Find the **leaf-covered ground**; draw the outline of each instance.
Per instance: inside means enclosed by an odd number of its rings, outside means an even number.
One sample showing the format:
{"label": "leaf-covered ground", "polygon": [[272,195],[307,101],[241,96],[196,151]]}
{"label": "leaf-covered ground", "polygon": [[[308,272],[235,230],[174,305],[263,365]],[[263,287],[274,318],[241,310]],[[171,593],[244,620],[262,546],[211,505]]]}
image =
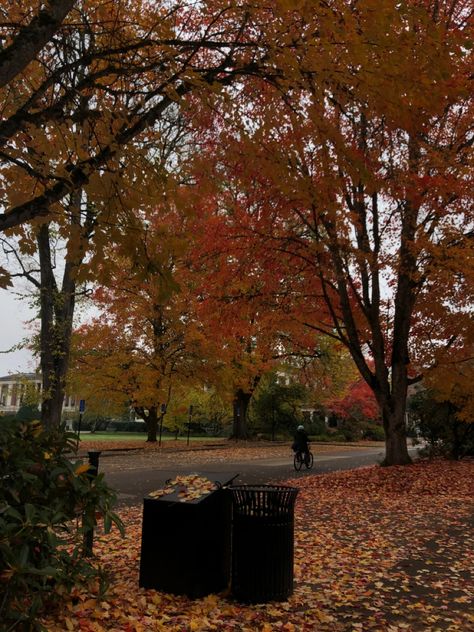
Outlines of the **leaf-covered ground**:
{"label": "leaf-covered ground", "polygon": [[125,509],[122,516],[127,525],[127,537],[122,540],[117,532],[96,538],[95,550],[98,560],[110,573],[110,590],[104,599],[96,599],[93,593],[68,595],[43,623],[50,632],[61,632],[65,630],[134,632],[157,631],[211,631],[270,632],[274,630],[293,632],[386,631],[435,632],[441,630],[467,632],[474,629],[473,603],[474,589],[472,574],[474,566],[473,517],[474,462],[417,462],[409,467],[384,468],[374,467],[295,480],[293,484],[300,488],[297,502],[295,536],[295,592],[288,602],[246,606],[237,603],[228,595],[223,594],[192,600],[138,587],[141,507]]}

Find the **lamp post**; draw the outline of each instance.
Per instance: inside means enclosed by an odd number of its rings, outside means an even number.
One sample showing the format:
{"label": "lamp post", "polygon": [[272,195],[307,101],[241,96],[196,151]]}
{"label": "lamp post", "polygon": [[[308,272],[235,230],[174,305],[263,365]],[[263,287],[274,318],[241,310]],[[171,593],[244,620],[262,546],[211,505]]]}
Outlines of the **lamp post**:
{"label": "lamp post", "polygon": [[79,403],[79,417],[78,428],[77,445],[77,449],[79,449],[80,437],[82,421],[82,417],[85,410],[85,400],[81,399]]}
{"label": "lamp post", "polygon": [[164,402],[161,406],[160,426],[159,437],[159,444],[160,448],[162,444],[162,432],[164,416],[166,414],[167,406]]}
{"label": "lamp post", "polygon": [[[95,506],[89,506],[86,510],[82,517],[83,523],[83,552],[86,557],[92,556],[93,552],[94,529],[93,525],[94,521]],[[87,475],[92,485],[94,478],[98,475],[100,451],[89,451],[88,453],[89,469]]]}
{"label": "lamp post", "polygon": [[193,406],[192,403],[189,407],[188,427],[187,436],[187,444],[189,447],[190,437],[190,429],[192,418],[193,410]]}
{"label": "lamp post", "polygon": [[275,440],[275,432],[276,420],[275,401],[273,396],[272,398],[272,442],[276,441]]}

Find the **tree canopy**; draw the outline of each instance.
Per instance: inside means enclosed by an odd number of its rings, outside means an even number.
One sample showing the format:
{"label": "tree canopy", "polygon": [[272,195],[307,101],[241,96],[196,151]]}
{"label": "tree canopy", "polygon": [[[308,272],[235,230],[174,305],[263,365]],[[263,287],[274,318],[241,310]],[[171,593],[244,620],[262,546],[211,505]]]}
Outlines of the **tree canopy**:
{"label": "tree canopy", "polygon": [[[103,286],[111,310],[121,288],[142,287],[146,279],[181,284],[180,276],[196,272],[186,306],[179,292],[168,295],[176,310],[172,321],[181,328],[191,301],[195,328],[213,327],[216,339],[206,341],[208,352],[224,339],[226,379],[233,381],[237,418],[242,423],[248,402],[260,378],[281,357],[298,357],[299,366],[321,356],[321,335],[345,347],[380,408],[387,437],[386,463],[408,463],[404,414],[408,387],[448,357],[468,363],[473,334],[471,322],[474,280],[472,197],[472,11],[468,0],[381,0],[314,2],[234,4],[219,0],[199,2],[113,2],[52,0],[40,8],[29,1],[18,6],[3,1],[3,49],[0,54],[2,212],[0,230],[19,242],[19,256],[39,252],[41,273],[42,365],[48,396],[60,410],[78,284],[89,279]],[[191,258],[179,269],[169,269],[159,253],[174,251],[173,234],[157,230],[171,211],[187,221],[184,240],[193,244]],[[57,234],[66,244],[65,274],[60,289],[52,274],[51,240]],[[152,257],[135,256],[143,245],[145,217],[158,237]],[[122,301],[120,329],[133,335]],[[110,265],[102,263],[104,252],[111,253]]]}

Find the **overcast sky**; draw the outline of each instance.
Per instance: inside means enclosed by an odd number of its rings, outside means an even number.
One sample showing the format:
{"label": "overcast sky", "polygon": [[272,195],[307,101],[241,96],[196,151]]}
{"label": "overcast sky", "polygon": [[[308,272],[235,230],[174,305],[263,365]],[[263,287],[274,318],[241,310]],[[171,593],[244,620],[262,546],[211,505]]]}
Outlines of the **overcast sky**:
{"label": "overcast sky", "polygon": [[5,351],[18,344],[27,336],[31,335],[31,324],[28,329],[26,322],[33,317],[34,313],[28,306],[27,301],[23,300],[18,300],[11,291],[0,289],[0,352],[0,376],[5,376],[11,373],[24,372],[34,372],[36,364],[30,352],[26,350],[21,350],[10,353],[2,353]]}

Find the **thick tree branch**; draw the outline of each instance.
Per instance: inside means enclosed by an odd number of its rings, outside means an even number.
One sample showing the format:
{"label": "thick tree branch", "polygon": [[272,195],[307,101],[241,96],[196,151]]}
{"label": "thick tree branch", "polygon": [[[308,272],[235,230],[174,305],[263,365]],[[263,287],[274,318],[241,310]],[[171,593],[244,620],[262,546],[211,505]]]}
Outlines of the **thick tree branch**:
{"label": "thick tree branch", "polygon": [[[95,155],[70,167],[70,177],[69,181],[64,180],[47,189],[40,195],[12,209],[8,213],[0,214],[0,232],[39,217],[48,217],[52,205],[61,201],[65,196],[87,184],[91,175],[116,155],[122,147],[135,139],[138,135],[157,121],[176,99],[184,96],[194,89],[195,85],[188,82],[182,82],[177,88],[173,89],[173,96],[163,95],[162,100],[157,104],[128,124],[124,125],[109,144],[104,147]],[[255,64],[239,69],[229,71],[227,59],[223,64],[204,73],[201,77],[201,82],[211,84],[217,81],[222,85],[226,85],[232,82],[236,76],[246,73]]]}
{"label": "thick tree branch", "polygon": [[49,0],[48,7],[40,11],[25,28],[21,29],[11,44],[0,52],[0,87],[5,86],[27,67],[60,27],[67,15],[73,7],[75,0]]}

